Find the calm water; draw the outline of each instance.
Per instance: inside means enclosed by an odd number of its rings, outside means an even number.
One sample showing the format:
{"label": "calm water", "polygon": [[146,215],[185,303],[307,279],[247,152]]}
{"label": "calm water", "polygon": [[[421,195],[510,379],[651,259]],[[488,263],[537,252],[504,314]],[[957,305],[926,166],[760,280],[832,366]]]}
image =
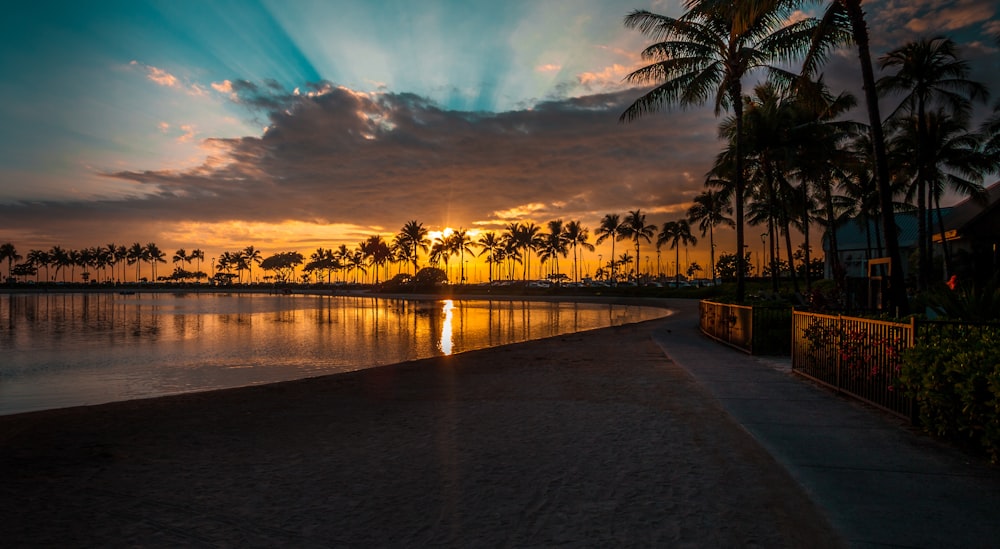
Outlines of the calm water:
{"label": "calm water", "polygon": [[340,296],[291,296],[241,294],[97,293],[74,294],[0,294],[0,414],[99,403],[308,377],[470,350],[661,317],[667,313],[661,309],[627,305],[559,303],[520,301],[411,300]]}

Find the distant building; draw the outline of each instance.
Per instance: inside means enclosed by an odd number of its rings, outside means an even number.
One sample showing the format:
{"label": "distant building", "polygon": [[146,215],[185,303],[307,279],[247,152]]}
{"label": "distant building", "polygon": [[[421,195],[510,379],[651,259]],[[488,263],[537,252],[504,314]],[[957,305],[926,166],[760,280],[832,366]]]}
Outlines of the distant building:
{"label": "distant building", "polygon": [[[986,189],[985,200],[968,198],[952,207],[943,220],[945,229],[944,236],[949,248],[954,274],[958,276],[959,285],[964,280],[971,280],[979,284],[985,283],[1000,270],[1000,210],[1000,180]],[[939,233],[935,230],[934,241],[939,244],[942,239]]]}
{"label": "distant building", "polygon": [[[883,238],[881,224],[876,220],[853,219],[839,226],[836,231],[837,246],[840,263],[846,271],[846,276],[860,278],[867,276],[868,260],[884,256],[884,245],[879,245]],[[907,258],[917,249],[918,231],[918,220],[915,213],[896,213],[895,220],[905,279],[909,269]],[[823,246],[825,257],[825,278],[832,278],[834,261],[830,243],[824,235]]]}
{"label": "distant building", "polygon": [[[960,281],[970,279],[981,283],[991,278],[1000,268],[1000,180],[986,189],[986,200],[968,198],[952,207],[942,208],[941,212],[954,272]],[[884,254],[884,246],[877,245],[882,236],[881,225],[874,220],[851,220],[837,227],[836,236],[839,259],[848,277],[866,278],[869,259],[877,258]],[[918,223],[916,213],[896,213],[895,220],[905,279],[909,273],[910,258],[917,249]],[[932,252],[934,257],[941,258],[943,254],[939,224],[936,212],[931,209],[928,213],[928,228],[935,243]],[[826,256],[825,277],[833,277],[833,257],[828,239],[824,236],[823,247]]]}

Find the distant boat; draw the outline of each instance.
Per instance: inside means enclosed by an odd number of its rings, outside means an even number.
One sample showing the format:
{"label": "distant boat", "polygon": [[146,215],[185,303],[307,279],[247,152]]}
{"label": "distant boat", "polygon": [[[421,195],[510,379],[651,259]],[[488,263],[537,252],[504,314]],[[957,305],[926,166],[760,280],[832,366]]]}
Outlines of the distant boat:
{"label": "distant boat", "polygon": [[133,290],[123,290],[118,292],[120,296],[121,295],[134,295],[137,293]]}

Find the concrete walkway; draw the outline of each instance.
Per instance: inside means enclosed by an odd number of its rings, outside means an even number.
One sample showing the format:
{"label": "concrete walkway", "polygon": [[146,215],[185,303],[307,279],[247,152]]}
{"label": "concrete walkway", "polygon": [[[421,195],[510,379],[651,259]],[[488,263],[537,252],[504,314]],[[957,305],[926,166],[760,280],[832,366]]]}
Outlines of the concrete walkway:
{"label": "concrete walkway", "polygon": [[985,462],[914,431],[906,422],[838,395],[790,373],[790,359],[753,357],[702,336],[697,327],[697,301],[669,300],[676,313],[664,329],[654,333],[654,339],[673,361],[684,368],[721,403],[723,407],[784,466],[824,511],[833,525],[853,547],[1000,547],[1000,468],[988,466]]}

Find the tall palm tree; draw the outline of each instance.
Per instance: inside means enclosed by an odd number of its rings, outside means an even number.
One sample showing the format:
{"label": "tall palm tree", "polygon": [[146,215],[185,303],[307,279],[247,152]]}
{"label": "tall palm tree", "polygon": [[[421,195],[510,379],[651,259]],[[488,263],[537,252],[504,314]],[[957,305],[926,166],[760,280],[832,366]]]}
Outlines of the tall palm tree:
{"label": "tall palm tree", "polygon": [[637,283],[639,276],[640,240],[644,240],[649,243],[656,230],[656,225],[652,224],[646,224],[645,220],[646,216],[638,209],[628,213],[622,223],[620,229],[621,233],[619,237],[620,240],[628,239],[632,240],[635,246],[635,277]]}
{"label": "tall palm tree", "polygon": [[401,243],[406,245],[411,252],[409,256],[413,263],[414,275],[418,269],[418,249],[427,253],[429,248],[430,242],[428,235],[428,230],[420,223],[415,220],[410,220],[400,229]]}
{"label": "tall palm tree", "polygon": [[[627,81],[634,84],[658,84],[629,107],[621,116],[621,121],[631,121],[668,105],[694,106],[713,99],[716,116],[724,109],[733,108],[737,136],[742,136],[742,79],[755,69],[766,68],[775,75],[788,76],[770,63],[790,60],[790,56],[807,47],[814,22],[808,19],[783,26],[788,5],[780,1],[768,6],[756,5],[753,10],[743,5],[752,3],[723,2],[716,0],[689,0],[684,4],[688,11],[678,19],[645,11],[634,11],[625,18],[626,27],[635,28],[657,41],[642,51],[642,59],[653,62],[625,76]],[[737,248],[741,251],[744,245],[744,188],[741,139],[736,139],[733,171]],[[746,266],[742,253],[737,253],[737,301],[744,300]]]}
{"label": "tall palm tree", "polygon": [[136,275],[135,280],[139,283],[141,271],[140,268],[141,264],[144,260],[146,253],[146,248],[141,244],[135,241],[127,250],[126,260],[128,265],[136,264]]}
{"label": "tall palm tree", "polygon": [[190,259],[187,254],[186,250],[182,248],[177,250],[174,254],[172,258],[172,263],[176,264],[180,262],[190,262]]}
{"label": "tall palm tree", "polygon": [[524,268],[523,273],[523,279],[527,280],[530,273],[530,252],[537,250],[540,244],[540,236],[541,228],[533,222],[527,222],[525,223],[515,223],[508,225],[512,240],[515,246],[521,253]]}
{"label": "tall palm tree", "polygon": [[[126,275],[125,273],[129,250],[123,245],[118,245],[116,248],[114,244],[110,244],[108,249],[112,254],[116,265],[121,265],[121,272],[119,280],[124,283]],[[111,247],[115,247],[112,251]]]}
{"label": "tall palm tree", "polygon": [[[49,279],[49,275],[48,270],[51,263],[51,258],[49,253],[43,250],[33,249],[27,253],[27,260],[33,267],[44,267],[46,272],[45,276],[47,282]],[[38,282],[38,274],[36,269],[36,282]]]}
{"label": "tall palm tree", "polygon": [[579,275],[577,250],[578,246],[592,252],[595,250],[595,246],[589,243],[589,230],[576,220],[572,220],[567,222],[563,230],[563,238],[572,246],[574,259],[573,262],[574,278],[574,282],[579,282]]}
{"label": "tall palm tree", "polygon": [[493,265],[498,262],[497,251],[502,249],[502,242],[495,232],[490,231],[482,234],[477,242],[481,250],[479,255],[487,254],[486,261],[488,265],[489,275],[489,282],[494,282],[493,271]]}
{"label": "tall palm tree", "polygon": [[[58,277],[60,270],[70,265],[70,257],[68,251],[59,246],[53,246],[48,253],[51,263],[55,268],[54,278]],[[63,274],[63,280],[65,283],[65,271]]]}
{"label": "tall palm tree", "polygon": [[916,171],[914,184],[917,201],[919,266],[917,279],[919,287],[924,288],[930,279],[930,244],[928,226],[928,172],[934,169],[928,165],[933,156],[929,151],[927,110],[935,105],[957,116],[966,116],[974,99],[986,100],[989,91],[982,84],[968,79],[970,70],[968,64],[959,58],[957,44],[949,38],[939,37],[923,38],[891,51],[878,59],[882,69],[896,69],[895,73],[884,76],[875,83],[880,95],[903,93],[902,101],[891,116],[904,116],[915,117],[915,147]]}
{"label": "tall palm tree", "polygon": [[441,235],[433,240],[430,247],[429,258],[432,263],[437,264],[443,261],[445,265],[445,273],[450,282],[449,260],[454,251],[449,241],[449,236]]}
{"label": "tall palm tree", "polygon": [[188,256],[188,261],[196,260],[196,278],[200,279],[204,274],[201,270],[201,263],[205,258],[205,254],[203,250],[199,249],[194,249]]}
{"label": "tall palm tree", "polygon": [[545,260],[552,259],[552,268],[549,273],[554,276],[560,272],[558,261],[560,255],[564,257],[568,256],[568,242],[565,237],[564,230],[564,222],[561,220],[552,220],[547,223],[548,232],[541,234],[540,250],[545,255]]}
{"label": "tall palm tree", "polygon": [[468,233],[465,229],[460,228],[452,233],[448,238],[447,244],[451,249],[453,254],[459,255],[460,261],[460,284],[464,284],[467,282],[465,270],[465,264],[464,255],[466,252],[473,253],[471,247],[473,243]]}
{"label": "tall palm tree", "polygon": [[359,248],[363,258],[367,259],[369,264],[373,267],[374,273],[374,284],[379,284],[379,268],[384,266],[391,256],[390,248],[380,235],[374,235],[359,244]]}
{"label": "tall palm tree", "polygon": [[728,202],[723,200],[718,191],[706,190],[694,198],[693,204],[686,213],[689,223],[697,223],[703,238],[708,232],[710,243],[710,272],[714,286],[716,280],[715,261],[714,227],[723,225],[731,227],[735,226],[734,220],[726,214],[732,214],[732,209]]}
{"label": "tall palm tree", "polygon": [[[614,243],[620,239],[622,228],[619,214],[606,214],[602,219],[598,228],[595,232],[598,236],[596,243],[599,245],[606,240],[611,240],[611,258],[614,259]],[[610,269],[610,276],[612,281],[616,280],[613,260],[609,261]]]}
{"label": "tall palm tree", "polygon": [[13,262],[21,260],[22,256],[17,253],[16,248],[13,244],[8,242],[0,245],[0,261],[6,260],[8,265],[8,271],[7,278],[10,279]]}
{"label": "tall palm tree", "polygon": [[151,242],[147,243],[144,256],[144,260],[150,263],[151,267],[151,279],[153,282],[157,281],[157,271],[156,267],[157,263],[166,263],[166,253],[159,249],[159,248],[155,243]]}
{"label": "tall palm tree", "polygon": [[[909,309],[893,207],[893,186],[889,169],[889,163],[870,48],[869,33],[861,0],[831,0],[815,29],[814,41],[806,53],[802,73],[807,76],[814,76],[835,46],[853,42],[857,49],[866,106],[874,177],[881,214],[881,226],[890,263],[889,298],[891,306],[901,315],[908,315]],[[774,5],[799,5],[802,1],[786,0],[765,0],[760,2],[747,2],[763,10]]]}
{"label": "tall palm tree", "polygon": [[255,263],[259,266],[262,259],[261,251],[256,249],[254,246],[247,246],[242,252],[248,274],[248,283],[252,283],[252,267]]}
{"label": "tall palm tree", "polygon": [[689,222],[685,219],[681,219],[676,221],[669,221],[664,224],[661,231],[657,237],[656,244],[658,249],[665,243],[669,243],[671,249],[675,249],[675,285],[679,287],[680,281],[679,277],[681,265],[679,261],[679,252],[681,245],[693,245],[697,243],[697,239],[691,233],[691,228]]}
{"label": "tall palm tree", "polygon": [[[922,131],[916,115],[906,119],[897,119],[889,126],[896,131],[890,141],[890,150],[895,149],[912,158],[918,148],[924,157],[920,160],[923,165],[923,178],[927,186],[928,196],[928,213],[932,210],[936,213],[940,237],[945,233],[940,205],[941,196],[948,190],[968,196],[984,199],[982,181],[985,174],[996,169],[997,159],[981,148],[980,135],[968,131],[969,119],[968,113],[958,114],[941,110],[925,112]],[[946,271],[951,271],[951,259],[947,241],[942,238]]]}

